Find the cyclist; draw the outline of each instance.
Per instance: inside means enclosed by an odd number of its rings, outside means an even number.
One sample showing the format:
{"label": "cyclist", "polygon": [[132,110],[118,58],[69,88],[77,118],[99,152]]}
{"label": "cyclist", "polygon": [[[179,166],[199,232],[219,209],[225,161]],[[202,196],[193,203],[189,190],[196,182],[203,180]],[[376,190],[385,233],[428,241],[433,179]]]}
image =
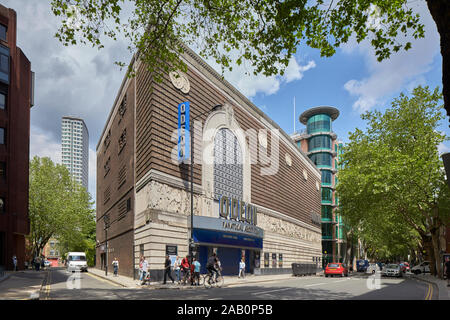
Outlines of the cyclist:
{"label": "cyclist", "polygon": [[215,273],[215,280],[216,282],[219,275],[219,272],[217,268],[216,267],[220,268],[220,262],[215,252],[208,259],[207,265],[206,267],[208,271],[211,276]]}

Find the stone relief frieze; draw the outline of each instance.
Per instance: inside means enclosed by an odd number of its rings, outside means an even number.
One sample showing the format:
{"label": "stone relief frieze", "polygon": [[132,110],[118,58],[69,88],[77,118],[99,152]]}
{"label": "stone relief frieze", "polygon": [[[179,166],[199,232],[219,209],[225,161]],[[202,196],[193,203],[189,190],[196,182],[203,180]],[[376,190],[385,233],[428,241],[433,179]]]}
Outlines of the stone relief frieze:
{"label": "stone relief frieze", "polygon": [[[160,183],[156,181],[151,181],[146,188],[143,188],[141,192],[146,192],[147,209],[154,209],[172,213],[176,213],[186,215],[190,215],[190,198],[191,196],[189,191],[171,187],[165,184]],[[198,195],[194,194],[194,214],[199,214],[200,211],[201,213],[202,203]]]}
{"label": "stone relief frieze", "polygon": [[265,230],[267,232],[272,232],[280,235],[316,243],[321,243],[321,234],[313,232],[304,228],[278,218],[272,217],[258,212],[258,226]]}

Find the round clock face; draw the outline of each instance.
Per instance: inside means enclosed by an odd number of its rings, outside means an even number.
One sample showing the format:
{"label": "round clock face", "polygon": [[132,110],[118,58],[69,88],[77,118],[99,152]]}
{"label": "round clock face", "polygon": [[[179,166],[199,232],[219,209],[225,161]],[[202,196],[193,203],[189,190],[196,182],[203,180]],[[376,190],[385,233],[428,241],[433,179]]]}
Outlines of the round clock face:
{"label": "round clock face", "polygon": [[262,147],[267,148],[267,137],[266,133],[265,133],[261,131],[258,134],[258,138],[259,142]]}
{"label": "round clock face", "polygon": [[169,74],[170,79],[175,88],[180,89],[183,93],[187,94],[189,92],[190,88],[189,80],[188,80],[187,76],[180,72],[176,71],[171,71]]}
{"label": "round clock face", "polygon": [[288,154],[286,154],[285,157],[286,164],[289,166],[292,166],[292,159],[290,155]]}

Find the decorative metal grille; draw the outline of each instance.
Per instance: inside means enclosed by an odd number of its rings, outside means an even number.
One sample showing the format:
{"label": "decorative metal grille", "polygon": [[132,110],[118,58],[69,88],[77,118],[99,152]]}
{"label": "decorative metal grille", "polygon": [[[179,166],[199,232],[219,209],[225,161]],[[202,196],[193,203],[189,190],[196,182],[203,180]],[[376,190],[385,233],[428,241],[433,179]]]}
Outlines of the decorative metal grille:
{"label": "decorative metal grille", "polygon": [[219,130],[215,137],[214,144],[214,195],[215,199],[219,199],[220,196],[224,196],[239,199],[243,199],[243,162],[242,151],[236,136],[228,129],[224,128]]}

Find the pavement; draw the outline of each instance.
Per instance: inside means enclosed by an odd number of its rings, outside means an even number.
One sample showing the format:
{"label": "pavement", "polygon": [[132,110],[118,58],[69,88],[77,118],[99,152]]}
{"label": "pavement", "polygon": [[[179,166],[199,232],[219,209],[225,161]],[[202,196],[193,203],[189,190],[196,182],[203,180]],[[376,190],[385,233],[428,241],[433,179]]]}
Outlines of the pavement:
{"label": "pavement", "polygon": [[[133,278],[120,275],[115,276],[110,271],[106,277],[104,270],[94,268],[90,268],[88,272],[92,275],[108,280],[125,288],[134,288],[136,289],[146,287],[150,289],[189,289],[196,288],[189,285],[180,285],[176,283],[172,284],[171,280],[167,280],[167,285],[161,282],[151,281],[148,285],[141,286],[138,279],[133,280]],[[275,281],[294,278],[293,274],[269,275],[254,275],[250,274],[243,278],[239,278],[236,276],[224,276],[224,287],[229,287],[241,285],[246,285],[252,283],[257,283]],[[175,277],[174,271],[171,277]]]}
{"label": "pavement", "polygon": [[432,284],[435,284],[438,289],[438,299],[441,300],[450,300],[450,286],[447,286],[447,280],[440,279],[433,276],[429,274],[420,274],[416,275],[414,274],[410,274],[410,277],[422,281]]}
{"label": "pavement", "polygon": [[[22,271],[7,271],[0,275],[0,300],[21,300],[38,299],[40,293],[45,285],[48,273],[45,269],[38,272],[34,270],[24,270]],[[224,276],[224,287],[229,287],[259,283],[277,281],[296,278],[292,274],[270,275],[249,275],[244,278],[239,278],[236,276]],[[104,279],[128,289],[138,289],[144,288],[139,283],[139,281],[132,278],[121,275],[115,276],[110,271],[106,277],[104,270],[93,268],[88,271],[90,275]],[[447,286],[447,280],[439,279],[428,274],[419,274],[421,275],[408,274],[409,277],[435,285],[438,290],[438,300],[450,300],[450,287]],[[152,282],[144,287],[150,289],[189,289],[196,288],[189,285],[172,284],[169,280],[165,286],[162,282]],[[323,277],[323,271],[314,276],[306,276],[309,277]],[[353,273],[353,276],[363,275],[365,274]]]}
{"label": "pavement", "polygon": [[21,271],[5,271],[0,278],[0,300],[32,300],[39,299],[40,292],[49,272],[45,270],[38,271],[32,270],[23,270]]}

